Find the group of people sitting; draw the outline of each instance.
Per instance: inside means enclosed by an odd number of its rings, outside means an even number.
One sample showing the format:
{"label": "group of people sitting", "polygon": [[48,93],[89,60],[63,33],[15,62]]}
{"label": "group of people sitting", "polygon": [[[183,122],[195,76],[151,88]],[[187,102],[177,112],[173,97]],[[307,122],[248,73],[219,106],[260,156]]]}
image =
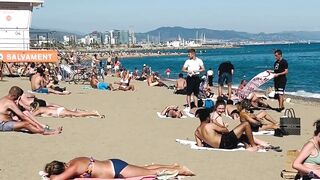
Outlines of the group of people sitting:
{"label": "group of people sitting", "polygon": [[51,129],[48,125],[45,125],[41,123],[35,118],[36,116],[61,118],[66,117],[95,117],[104,118],[105,116],[100,114],[96,111],[90,111],[75,109],[76,110],[71,110],[57,104],[49,103],[42,99],[37,98],[34,94],[32,94],[25,92],[18,86],[14,86],[10,88],[8,95],[7,95],[0,99],[0,131],[21,131],[34,134],[52,135],[62,133],[62,126],[55,129]]}

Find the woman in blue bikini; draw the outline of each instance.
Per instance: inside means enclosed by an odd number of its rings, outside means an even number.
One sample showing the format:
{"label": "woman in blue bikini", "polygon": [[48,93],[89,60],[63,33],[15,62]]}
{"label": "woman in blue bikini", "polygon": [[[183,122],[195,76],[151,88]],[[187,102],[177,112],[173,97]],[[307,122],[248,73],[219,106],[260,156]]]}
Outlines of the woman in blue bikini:
{"label": "woman in blue bikini", "polygon": [[184,166],[176,165],[178,164],[168,165],[161,165],[155,164],[142,167],[134,165],[131,165],[119,159],[112,159],[101,161],[86,157],[79,157],[73,159],[67,163],[57,161],[53,161],[45,166],[45,170],[46,176],[52,180],[62,180],[74,178],[126,178],[139,176],[156,175],[175,175],[194,176],[194,173]]}

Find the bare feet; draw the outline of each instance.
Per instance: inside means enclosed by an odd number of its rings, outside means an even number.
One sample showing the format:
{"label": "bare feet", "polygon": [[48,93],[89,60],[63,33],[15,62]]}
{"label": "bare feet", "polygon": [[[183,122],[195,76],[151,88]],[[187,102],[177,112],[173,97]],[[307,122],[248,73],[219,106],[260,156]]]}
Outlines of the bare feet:
{"label": "bare feet", "polygon": [[179,170],[179,175],[190,176],[195,176],[195,174],[189,169],[185,166],[181,166],[181,168]]}
{"label": "bare feet", "polygon": [[68,91],[63,91],[63,95],[68,95],[72,93]]}
{"label": "bare feet", "polygon": [[43,133],[43,135],[53,135],[60,134],[61,133],[63,128],[61,127],[56,128],[58,129],[45,129]]}
{"label": "bare feet", "polygon": [[249,146],[245,149],[248,151],[252,152],[256,152],[260,149],[259,148],[258,146]]}

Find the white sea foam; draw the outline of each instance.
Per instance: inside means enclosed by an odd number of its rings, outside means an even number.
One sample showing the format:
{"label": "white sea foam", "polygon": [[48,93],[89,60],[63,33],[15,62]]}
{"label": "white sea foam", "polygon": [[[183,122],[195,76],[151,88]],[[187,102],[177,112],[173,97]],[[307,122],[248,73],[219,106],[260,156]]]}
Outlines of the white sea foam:
{"label": "white sea foam", "polygon": [[320,100],[320,95],[319,93],[315,93],[307,92],[303,90],[299,90],[295,92],[286,92],[286,94],[290,94],[291,95],[304,97],[319,98]]}

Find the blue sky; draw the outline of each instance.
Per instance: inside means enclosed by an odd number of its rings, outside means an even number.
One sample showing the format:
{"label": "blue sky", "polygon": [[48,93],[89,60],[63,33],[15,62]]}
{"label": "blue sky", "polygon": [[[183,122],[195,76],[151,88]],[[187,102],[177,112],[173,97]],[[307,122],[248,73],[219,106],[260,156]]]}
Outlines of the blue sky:
{"label": "blue sky", "polygon": [[137,32],[146,32],[164,26],[179,26],[191,28],[207,28],[219,30],[233,30],[257,33],[258,32],[278,32],[295,30],[320,31],[320,15],[319,10],[320,4],[320,0],[238,0],[138,0],[45,0],[44,7],[34,10],[32,22],[32,26],[38,28],[46,28],[80,32],[87,33],[95,30],[102,31],[113,29],[132,29]]}

